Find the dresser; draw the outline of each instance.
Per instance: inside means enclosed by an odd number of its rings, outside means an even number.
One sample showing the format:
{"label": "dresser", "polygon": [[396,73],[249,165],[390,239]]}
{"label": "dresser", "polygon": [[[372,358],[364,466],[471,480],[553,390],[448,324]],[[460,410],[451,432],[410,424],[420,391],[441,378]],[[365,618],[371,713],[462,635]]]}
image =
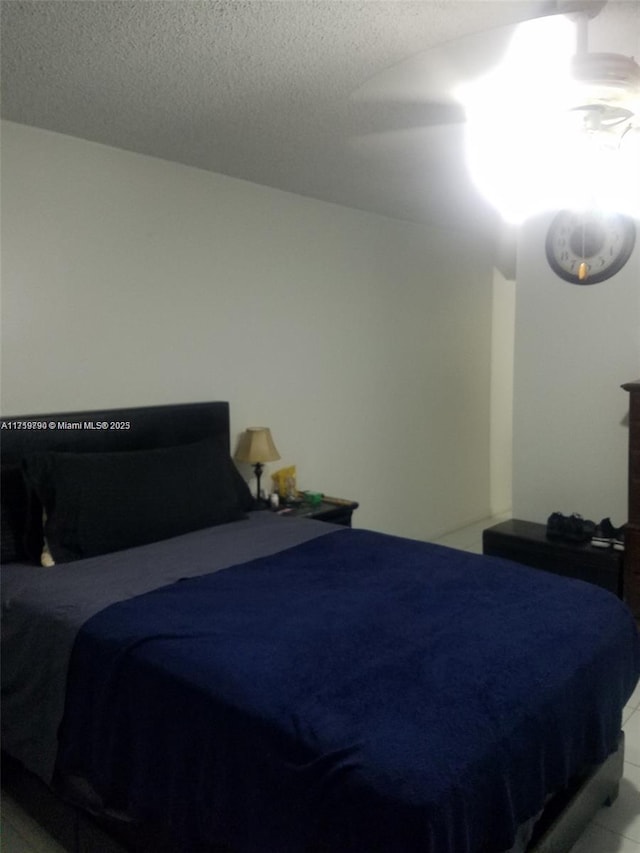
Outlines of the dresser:
{"label": "dresser", "polygon": [[536,568],[557,574],[590,582],[606,589],[621,597],[623,593],[623,553],[610,548],[592,547],[589,542],[571,542],[549,539],[546,535],[546,525],[519,519],[511,519],[483,531],[483,554],[502,557]]}
{"label": "dresser", "polygon": [[622,388],[630,394],[629,419],[628,509],[628,524],[625,536],[624,569],[624,586],[625,598],[636,619],[640,619],[640,380],[622,385]]}

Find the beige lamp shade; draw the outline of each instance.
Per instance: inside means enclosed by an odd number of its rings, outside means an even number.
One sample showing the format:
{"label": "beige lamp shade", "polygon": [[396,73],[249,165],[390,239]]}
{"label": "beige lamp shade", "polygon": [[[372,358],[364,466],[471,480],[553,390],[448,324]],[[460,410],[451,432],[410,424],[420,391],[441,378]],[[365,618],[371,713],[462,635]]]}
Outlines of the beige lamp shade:
{"label": "beige lamp shade", "polygon": [[241,436],[234,458],[239,462],[256,463],[271,462],[281,458],[276,448],[271,435],[270,429],[263,427],[250,427]]}

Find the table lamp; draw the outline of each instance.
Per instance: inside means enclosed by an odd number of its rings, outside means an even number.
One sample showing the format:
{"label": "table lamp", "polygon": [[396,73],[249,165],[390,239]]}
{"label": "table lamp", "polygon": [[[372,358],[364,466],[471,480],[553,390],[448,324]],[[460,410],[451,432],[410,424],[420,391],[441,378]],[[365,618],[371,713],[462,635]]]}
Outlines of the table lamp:
{"label": "table lamp", "polygon": [[277,460],[281,458],[276,448],[271,435],[270,429],[265,427],[250,427],[245,430],[240,439],[234,457],[236,461],[249,463],[253,465],[257,482],[256,499],[261,501],[260,483],[261,475],[264,467],[263,463]]}

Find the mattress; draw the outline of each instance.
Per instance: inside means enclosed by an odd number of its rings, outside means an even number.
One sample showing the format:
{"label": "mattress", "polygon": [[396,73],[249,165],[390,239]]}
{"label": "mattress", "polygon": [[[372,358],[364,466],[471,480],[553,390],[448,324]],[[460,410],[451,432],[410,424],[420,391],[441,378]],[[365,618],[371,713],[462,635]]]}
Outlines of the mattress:
{"label": "mattress", "polygon": [[219,570],[327,533],[331,527],[311,520],[308,525],[296,524],[293,519],[275,518],[265,512],[253,512],[246,521],[220,525],[144,546],[59,565],[53,569],[13,562],[2,566],[2,747],[47,783],[52,780],[57,750],[57,732],[64,706],[68,661],[78,630],[89,618],[110,605],[176,581],[185,576],[193,577]]}
{"label": "mattress", "polygon": [[245,853],[327,850],[337,853],[413,853],[497,853],[512,846],[519,825],[538,814],[548,796],[586,768],[602,761],[616,748],[622,708],[637,682],[640,665],[638,635],[630,613],[616,597],[596,587],[514,564],[382,534],[256,512],[247,520],[48,570],[15,565],[3,568],[4,691],[3,746],[41,776],[78,777],[88,783],[103,806],[167,830],[187,850],[220,843]]}

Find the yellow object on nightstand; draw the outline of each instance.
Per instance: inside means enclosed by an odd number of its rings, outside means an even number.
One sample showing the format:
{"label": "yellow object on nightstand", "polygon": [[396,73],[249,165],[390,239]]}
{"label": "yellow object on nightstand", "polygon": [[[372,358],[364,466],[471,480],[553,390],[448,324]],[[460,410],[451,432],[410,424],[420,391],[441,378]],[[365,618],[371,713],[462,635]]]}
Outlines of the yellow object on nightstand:
{"label": "yellow object on nightstand", "polygon": [[289,499],[293,499],[297,496],[296,483],[296,466],[289,466],[273,473],[272,478],[275,489],[278,493],[279,497],[284,500]]}

